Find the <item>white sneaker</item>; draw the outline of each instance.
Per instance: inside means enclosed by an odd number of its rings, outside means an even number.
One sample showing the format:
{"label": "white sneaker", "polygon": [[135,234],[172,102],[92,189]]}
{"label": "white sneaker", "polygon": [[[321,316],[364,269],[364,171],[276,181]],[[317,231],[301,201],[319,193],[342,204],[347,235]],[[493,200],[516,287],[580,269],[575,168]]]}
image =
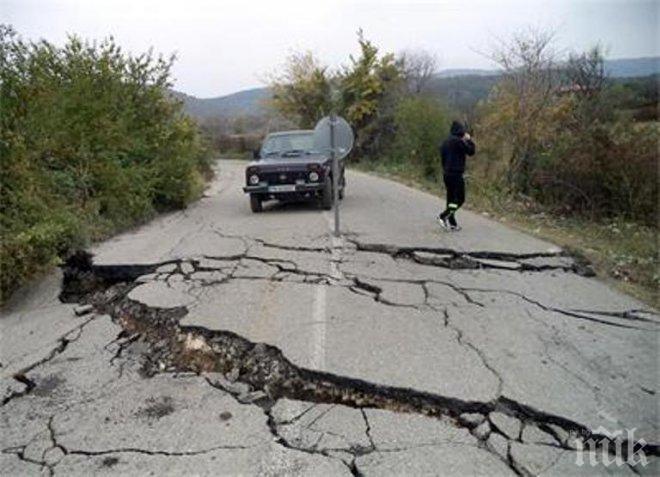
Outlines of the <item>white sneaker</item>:
{"label": "white sneaker", "polygon": [[450,225],[447,219],[440,216],[438,216],[437,219],[440,225],[443,229],[448,230],[450,229]]}
{"label": "white sneaker", "polygon": [[456,232],[462,230],[462,227],[460,225],[456,224],[457,225],[450,225],[449,228],[452,231]]}

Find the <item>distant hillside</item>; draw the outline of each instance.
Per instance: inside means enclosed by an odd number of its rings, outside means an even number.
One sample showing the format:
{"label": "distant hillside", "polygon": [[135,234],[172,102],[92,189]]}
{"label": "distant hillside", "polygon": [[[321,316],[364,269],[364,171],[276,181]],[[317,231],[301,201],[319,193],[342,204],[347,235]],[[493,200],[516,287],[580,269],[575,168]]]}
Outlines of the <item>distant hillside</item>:
{"label": "distant hillside", "polygon": [[[427,88],[429,93],[445,98],[450,105],[462,109],[474,104],[480,99],[485,98],[492,87],[497,81],[499,74],[499,70],[475,69],[446,69],[440,71],[430,82]],[[209,98],[198,98],[175,91],[171,93],[183,101],[187,112],[192,116],[202,119],[214,117],[258,116],[263,114],[265,107],[264,103],[269,97],[269,88],[253,88],[224,96]],[[608,75],[614,78],[626,78],[647,76],[660,73],[660,57],[605,60],[605,68]]]}
{"label": "distant hillside", "polygon": [[453,108],[462,111],[468,110],[475,105],[478,101],[487,97],[490,91],[500,78],[497,74],[486,75],[477,73],[477,74],[454,76],[437,76],[430,80],[426,87],[426,90],[428,94],[442,98],[445,103]]}
{"label": "distant hillside", "polygon": [[[608,75],[615,78],[634,77],[640,77],[660,73],[660,57],[642,57],[640,58],[635,58],[613,59],[605,60],[605,70]],[[492,76],[500,74],[497,69],[467,69],[446,69],[438,72],[437,77],[443,78],[450,77],[475,76]]]}
{"label": "distant hillside", "polygon": [[499,74],[498,70],[494,69],[480,69],[458,68],[452,69],[445,69],[438,72],[436,76],[440,78],[454,77],[469,76],[491,76]]}
{"label": "distant hillside", "polygon": [[269,96],[268,88],[254,88],[252,89],[240,91],[229,95],[211,98],[199,98],[175,91],[171,92],[175,97],[183,101],[186,112],[191,115],[198,118],[223,117],[228,117],[256,115],[261,113],[265,107],[264,102]]}
{"label": "distant hillside", "polygon": [[647,76],[660,73],[660,57],[646,57],[642,58],[605,60],[605,69],[608,75],[612,77],[634,77]]}

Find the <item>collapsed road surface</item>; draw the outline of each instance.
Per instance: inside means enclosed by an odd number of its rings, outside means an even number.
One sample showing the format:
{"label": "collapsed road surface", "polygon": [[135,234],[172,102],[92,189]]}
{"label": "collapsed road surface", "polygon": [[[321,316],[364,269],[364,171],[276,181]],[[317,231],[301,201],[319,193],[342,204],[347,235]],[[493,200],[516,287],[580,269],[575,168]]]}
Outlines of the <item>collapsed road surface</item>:
{"label": "collapsed road surface", "polygon": [[[348,174],[348,193],[342,204],[343,237],[331,238],[331,214],[303,205],[274,205],[255,215],[240,189],[244,164],[221,160],[216,179],[199,203],[73,256],[62,269],[18,294],[2,313],[1,334],[2,405],[0,475],[86,474],[447,475],[652,475],[658,473],[658,314],[641,303],[612,289],[595,279],[588,263],[551,245],[464,211],[461,233],[442,233],[432,220],[439,206],[437,199],[395,183],[356,173]],[[577,450],[592,444],[591,460]]]}

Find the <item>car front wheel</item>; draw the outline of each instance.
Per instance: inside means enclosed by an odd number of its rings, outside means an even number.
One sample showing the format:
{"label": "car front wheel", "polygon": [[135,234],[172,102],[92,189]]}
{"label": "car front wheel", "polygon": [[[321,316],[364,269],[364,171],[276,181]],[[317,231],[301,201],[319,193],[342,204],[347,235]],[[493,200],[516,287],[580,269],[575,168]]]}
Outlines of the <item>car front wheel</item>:
{"label": "car front wheel", "polygon": [[262,205],[262,201],[261,197],[256,194],[251,194],[250,197],[250,206],[253,213],[257,213],[262,212],[263,208]]}

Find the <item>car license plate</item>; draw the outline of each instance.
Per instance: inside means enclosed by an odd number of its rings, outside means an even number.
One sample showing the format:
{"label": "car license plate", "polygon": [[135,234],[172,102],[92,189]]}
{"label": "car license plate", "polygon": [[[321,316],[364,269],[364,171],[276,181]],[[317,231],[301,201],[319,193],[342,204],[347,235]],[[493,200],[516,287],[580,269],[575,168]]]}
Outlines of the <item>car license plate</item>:
{"label": "car license plate", "polygon": [[295,192],[296,188],[297,187],[293,184],[288,184],[284,185],[277,185],[269,186],[268,190],[270,191],[268,192]]}

